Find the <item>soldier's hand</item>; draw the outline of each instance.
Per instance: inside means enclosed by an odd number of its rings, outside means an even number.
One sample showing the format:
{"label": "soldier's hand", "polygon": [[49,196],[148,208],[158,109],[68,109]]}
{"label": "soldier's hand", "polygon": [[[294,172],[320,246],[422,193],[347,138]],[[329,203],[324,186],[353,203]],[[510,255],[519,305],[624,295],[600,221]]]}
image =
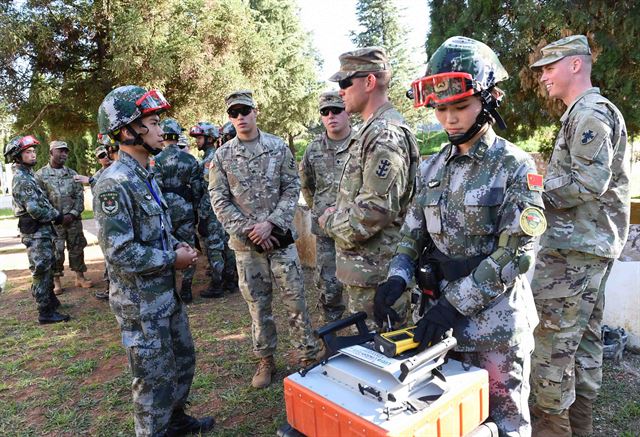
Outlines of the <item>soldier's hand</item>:
{"label": "soldier's hand", "polygon": [[274,225],[268,221],[263,221],[265,222],[258,223],[254,225],[248,235],[249,239],[256,245],[262,245],[262,243],[270,239],[271,233],[273,229]]}
{"label": "soldier's hand", "polygon": [[438,301],[434,306],[429,309],[418,323],[414,332],[414,341],[420,343],[417,350],[419,352],[440,342],[448,330],[453,328],[459,319],[463,317],[453,305],[443,296]]}
{"label": "soldier's hand", "polygon": [[323,229],[324,229],[327,220],[329,216],[333,214],[336,210],[336,208],[334,207],[330,207],[326,209],[323,213],[318,219],[319,226]]}
{"label": "soldier's hand", "polygon": [[91,179],[87,176],[81,175],[74,175],[73,178],[75,182],[79,182],[83,184],[89,184],[89,179]]}
{"label": "soldier's hand", "polygon": [[260,246],[264,251],[268,251],[273,249],[279,247],[279,242],[277,238],[274,236],[272,234],[269,238],[261,243]]}
{"label": "soldier's hand", "polygon": [[64,214],[62,222],[62,225],[66,227],[67,226],[71,224],[75,219],[75,217],[71,214]]}
{"label": "soldier's hand", "polygon": [[[384,282],[377,286],[374,301],[374,317],[376,322],[380,327],[385,322],[391,321],[392,324],[400,321],[400,318],[392,306],[405,291],[406,287],[406,282],[401,276],[391,276]],[[388,329],[392,329],[390,325]]]}
{"label": "soldier's hand", "polygon": [[176,256],[174,267],[179,270],[183,270],[189,267],[197,262],[197,252],[191,248],[178,245],[175,250]]}

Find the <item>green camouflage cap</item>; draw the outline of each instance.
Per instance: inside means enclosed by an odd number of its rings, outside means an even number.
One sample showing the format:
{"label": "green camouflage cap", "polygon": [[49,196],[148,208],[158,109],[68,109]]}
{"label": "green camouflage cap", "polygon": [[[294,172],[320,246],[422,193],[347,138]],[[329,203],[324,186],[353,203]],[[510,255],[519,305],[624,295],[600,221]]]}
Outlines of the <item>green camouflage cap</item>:
{"label": "green camouflage cap", "polygon": [[104,153],[106,154],[108,153],[106,147],[101,145],[95,148],[95,154],[96,158],[98,158],[100,154]]}
{"label": "green camouflage cap", "polygon": [[177,145],[182,148],[184,147],[188,147],[189,144],[187,136],[183,133],[180,133],[178,139]]}
{"label": "green camouflage cap", "polygon": [[66,142],[57,140],[51,142],[49,147],[50,151],[56,149],[65,149],[69,150],[69,148]]}
{"label": "green camouflage cap", "polygon": [[160,124],[160,127],[163,129],[164,135],[179,135],[185,130],[176,119],[170,118],[164,118]]}
{"label": "green camouflage cap", "polygon": [[139,86],[125,85],[114,89],[105,97],[99,108],[98,117],[99,132],[102,134],[109,134],[114,132],[142,116],[142,113],[135,102],[146,93],[145,89]]}
{"label": "green camouflage cap", "polygon": [[330,77],[330,81],[336,82],[353,76],[358,73],[367,72],[387,71],[391,70],[391,66],[383,48],[379,47],[367,47],[344,53],[339,56],[340,64],[340,70]]}
{"label": "green camouflage cap", "polygon": [[554,63],[568,56],[583,55],[591,55],[591,51],[586,36],[582,35],[572,35],[551,43],[541,49],[542,56],[543,57],[530,66],[532,68],[537,68]]}
{"label": "green camouflage cap", "polygon": [[432,55],[427,65],[425,76],[430,76],[443,73],[458,72],[468,73],[473,77],[474,87],[478,91],[491,88],[500,82],[508,78],[508,74],[502,65],[494,51],[484,43],[473,39],[461,36],[455,36],[446,40]]}
{"label": "green camouflage cap", "polygon": [[226,106],[229,108],[235,105],[243,105],[251,107],[256,109],[256,105],[252,95],[252,90],[237,90],[229,94],[225,99]]}
{"label": "green camouflage cap", "polygon": [[345,107],[344,101],[337,91],[331,91],[329,92],[325,92],[320,95],[319,102],[319,109],[321,110],[328,107],[335,107],[344,109]]}

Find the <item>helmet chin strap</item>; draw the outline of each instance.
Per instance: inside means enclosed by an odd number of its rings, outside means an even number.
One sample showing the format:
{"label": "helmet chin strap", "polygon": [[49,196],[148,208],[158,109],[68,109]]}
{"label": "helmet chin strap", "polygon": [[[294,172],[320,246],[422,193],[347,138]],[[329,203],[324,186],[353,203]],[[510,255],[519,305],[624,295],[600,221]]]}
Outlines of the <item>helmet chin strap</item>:
{"label": "helmet chin strap", "polygon": [[[162,149],[152,147],[144,142],[141,135],[134,129],[129,125],[124,126],[133,137],[133,140],[128,140],[121,143],[127,145],[142,145],[147,152],[154,156],[158,155],[162,150]],[[149,129],[143,124],[140,125],[147,130]]]}
{"label": "helmet chin strap", "polygon": [[480,100],[481,98],[482,109],[471,128],[462,134],[447,135],[450,142],[454,145],[462,144],[472,139],[482,128],[487,123],[497,123],[498,127],[503,130],[506,129],[506,125],[500,114],[496,111],[500,103],[491,93],[490,90],[482,90],[479,94]]}

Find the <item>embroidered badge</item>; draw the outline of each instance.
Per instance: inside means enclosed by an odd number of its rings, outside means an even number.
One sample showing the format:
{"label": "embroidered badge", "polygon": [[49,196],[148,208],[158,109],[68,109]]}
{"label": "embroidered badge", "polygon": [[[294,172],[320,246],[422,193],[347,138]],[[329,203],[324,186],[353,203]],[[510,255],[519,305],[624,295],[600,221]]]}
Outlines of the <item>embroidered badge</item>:
{"label": "embroidered badge", "polygon": [[156,163],[154,158],[153,157],[149,159],[149,167],[154,167]]}
{"label": "embroidered badge", "polygon": [[29,196],[29,197],[33,196],[35,192],[33,186],[29,185],[27,185],[24,190],[25,195]]}
{"label": "embroidered badge", "polygon": [[428,187],[430,188],[434,188],[440,185],[440,181],[435,179],[428,182]]}
{"label": "embroidered badge", "polygon": [[547,227],[547,222],[543,212],[539,209],[534,207],[528,207],[521,213],[520,220],[520,226],[524,233],[530,236],[535,237],[542,235],[545,231]]}
{"label": "embroidered badge", "polygon": [[583,144],[587,144],[596,138],[597,134],[595,133],[591,130],[588,130],[584,132],[583,131],[582,136],[581,143]]}
{"label": "embroidered badge", "polygon": [[289,166],[290,169],[295,169],[296,167],[296,165],[295,158],[291,157],[290,159]]}
{"label": "embroidered badge", "polygon": [[106,192],[99,195],[100,205],[102,210],[106,215],[111,216],[116,215],[119,210],[119,194],[116,192]]}
{"label": "embroidered badge", "polygon": [[380,177],[381,178],[386,178],[388,175],[390,171],[391,166],[391,162],[387,159],[384,158],[379,161],[376,171],[376,175]]}
{"label": "embroidered badge", "polygon": [[543,176],[535,173],[528,173],[527,176],[527,182],[529,190],[534,191],[540,191],[540,192],[544,191],[543,178]]}

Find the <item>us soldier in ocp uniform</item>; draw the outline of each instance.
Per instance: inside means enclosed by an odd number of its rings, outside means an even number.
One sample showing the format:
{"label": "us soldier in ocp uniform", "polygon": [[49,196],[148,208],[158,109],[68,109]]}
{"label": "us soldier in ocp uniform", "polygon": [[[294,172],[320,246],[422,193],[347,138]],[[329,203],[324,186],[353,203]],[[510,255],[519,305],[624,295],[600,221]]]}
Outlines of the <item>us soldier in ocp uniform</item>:
{"label": "us soldier in ocp uniform", "polygon": [[[191,247],[195,247],[196,218],[197,208],[204,191],[200,168],[197,159],[190,154],[182,152],[177,145],[179,137],[184,129],[175,119],[166,118],[160,123],[164,133],[164,149],[155,158],[154,172],[158,184],[169,207],[173,234],[178,240],[186,243]],[[189,304],[192,300],[192,283],[196,266],[194,265],[184,270],[180,292],[183,301]]]}
{"label": "us soldier in ocp uniform", "polygon": [[347,146],[353,133],[351,128],[349,116],[343,101],[337,91],[321,93],[319,104],[322,121],[326,131],[311,142],[306,149],[300,166],[301,190],[306,202],[312,210],[312,233],[316,235],[316,266],[314,280],[316,288],[320,291],[319,301],[322,306],[324,322],[328,323],[342,318],[345,308],[342,293],[342,285],[336,277],[336,257],[335,244],[318,225],[318,218],[327,208],[335,206],[337,190],[343,166],[346,161]]}
{"label": "us soldier in ocp uniform", "polygon": [[535,331],[536,346],[533,356],[532,381],[535,398],[533,431],[535,436],[582,436],[592,434],[592,408],[601,385],[603,349],[601,337],[605,285],[615,259],[619,257],[628,236],[630,212],[629,178],[630,156],[624,119],[618,109],[591,84],[592,57],[587,38],[581,35],[574,35],[552,43],[542,48],[542,58],[533,64],[531,68],[542,69],[541,81],[552,98],[562,100],[567,107],[545,177],[543,197],[549,221],[549,229],[542,238],[532,287],[541,323]]}
{"label": "us soldier in ocp uniform", "polygon": [[299,195],[300,186],[295,159],[282,139],[257,129],[257,110],[251,91],[236,91],[226,97],[227,114],[237,130],[237,136],[218,149],[212,162],[209,180],[212,207],[230,235],[229,245],[236,253],[240,290],[248,306],[252,319],[253,351],[261,359],[252,381],[252,387],[263,388],[269,385],[276,370],[274,358],[277,342],[276,330],[272,312],[272,303],[275,289],[281,292],[280,300],[287,308],[292,343],[299,351],[301,364],[305,365],[314,360],[318,352],[318,344],[313,337],[304,295],[302,270],[294,241],[296,237],[293,219]]}
{"label": "us soldier in ocp uniform", "polygon": [[389,306],[413,279],[418,266],[428,273],[429,284],[420,284],[421,288],[436,290],[437,299],[420,320],[414,332],[420,350],[437,343],[450,328],[457,341],[458,359],[489,371],[489,417],[497,424],[501,436],[531,436],[528,405],[530,360],[537,317],[529,284],[525,274],[532,264],[534,238],[544,232],[546,222],[542,210],[542,177],[536,173],[534,161],[530,156],[495,133],[492,126],[496,122],[504,129],[504,124],[497,110],[503,94],[495,85],[509,77],[496,55],[487,45],[473,39],[457,36],[446,40],[430,57],[425,76],[412,85],[416,106],[430,106],[447,134],[450,144],[421,164],[418,177],[419,187],[401,230],[402,238],[391,261],[387,280],[376,291],[376,317],[383,318],[393,314]]}
{"label": "us soldier in ocp uniform", "polygon": [[[225,232],[212,207],[209,195],[204,193],[198,206],[199,221],[198,226],[198,232],[202,239],[200,243],[203,251],[208,255],[210,281],[207,290],[201,292],[201,298],[223,298],[225,286],[231,292],[236,291],[236,287],[230,286],[223,276],[225,263],[224,248]],[[211,122],[201,121],[190,129],[189,135],[195,138],[198,149],[204,151],[204,156],[200,164],[200,169],[204,190],[208,188],[209,172],[216,149],[216,143],[220,136],[219,131]]]}
{"label": "us soldier in ocp uniform", "polygon": [[[319,225],[336,244],[337,279],[344,284],[349,314],[364,310],[367,314],[369,328],[375,328],[373,317],[373,300],[377,284],[384,280],[388,263],[400,238],[399,230],[408,206],[414,192],[414,181],[419,161],[419,155],[416,140],[402,117],[389,101],[387,94],[392,69],[383,49],[376,47],[368,47],[340,55],[340,70],[329,79],[338,82],[347,113],[360,113],[365,123],[347,144],[348,155],[339,184],[336,206],[328,208],[319,219]],[[409,304],[409,296],[405,295],[394,303],[399,318],[394,323],[395,328],[404,324]]]}
{"label": "us soldier in ocp uniform", "polygon": [[37,182],[32,170],[36,163],[36,152],[35,147],[39,145],[39,141],[29,134],[23,137],[16,137],[9,141],[5,147],[4,154],[6,160],[14,163],[14,174],[12,183],[13,211],[18,220],[22,243],[26,246],[32,278],[32,285],[31,290],[38,306],[39,315],[38,319],[40,324],[57,323],[70,320],[69,316],[57,312],[60,303],[53,291],[54,243],[55,232],[52,224],[62,224],[64,215],[52,206],[45,193]]}
{"label": "us soldier in ocp uniform", "polygon": [[76,181],[77,172],[65,166],[69,151],[67,143],[63,141],[51,141],[50,146],[50,162],[35,173],[36,179],[47,195],[51,204],[63,214],[64,218],[63,223],[55,226],[56,235],[55,242],[56,254],[54,268],[54,291],[57,295],[63,292],[60,279],[63,274],[65,255],[65,243],[69,254],[69,263],[71,270],[76,272],[75,286],[83,288],[91,288],[93,284],[83,274],[88,270],[84,260],[84,248],[88,245],[82,228],[81,214],[84,209],[84,194],[82,184]]}
{"label": "us soldier in ocp uniform", "polygon": [[110,304],[120,327],[133,377],[132,385],[135,429],[137,436],[180,436],[191,433],[207,432],[213,428],[214,420],[210,416],[199,420],[186,414],[185,409],[195,369],[195,351],[186,311],[175,289],[175,270],[184,270],[197,262],[197,252],[185,243],[177,241],[172,235],[168,207],[148,166],[149,155],[158,152],[163,140],[158,113],[171,107],[159,91],[129,85],[115,88],[105,98],[99,108],[98,121],[101,134],[107,134],[119,142],[119,159],[105,171],[95,186],[94,212],[99,224],[99,241],[105,257],[111,281]]}

